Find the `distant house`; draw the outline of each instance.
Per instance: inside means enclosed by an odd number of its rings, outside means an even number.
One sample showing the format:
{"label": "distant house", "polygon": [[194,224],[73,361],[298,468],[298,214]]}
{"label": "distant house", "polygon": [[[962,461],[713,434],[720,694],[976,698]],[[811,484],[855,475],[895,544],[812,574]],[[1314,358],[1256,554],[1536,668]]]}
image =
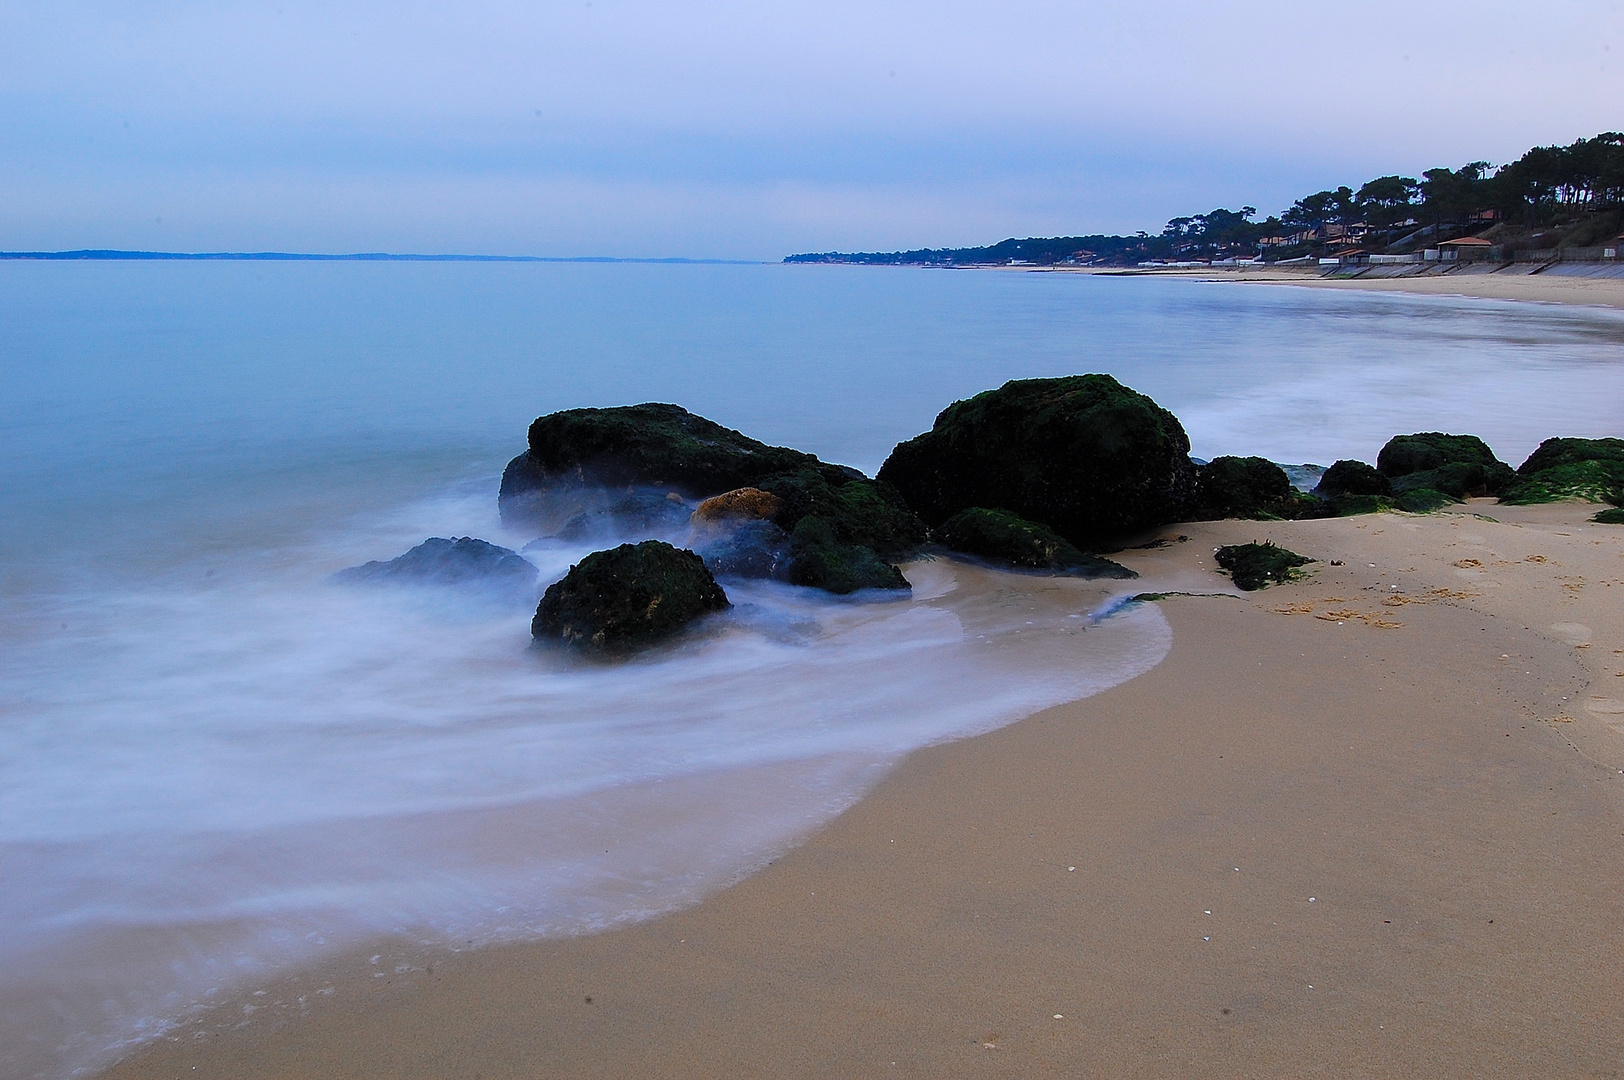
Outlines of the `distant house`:
{"label": "distant house", "polygon": [[1469,261],[1489,258],[1493,253],[1495,246],[1492,242],[1478,237],[1466,237],[1443,242],[1438,245],[1440,253],[1440,261]]}

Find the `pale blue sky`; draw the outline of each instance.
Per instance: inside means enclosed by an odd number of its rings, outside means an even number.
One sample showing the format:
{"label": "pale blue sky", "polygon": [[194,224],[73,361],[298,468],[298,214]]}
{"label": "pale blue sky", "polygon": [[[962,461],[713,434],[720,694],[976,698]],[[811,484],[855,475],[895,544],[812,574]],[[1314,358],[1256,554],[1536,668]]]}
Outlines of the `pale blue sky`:
{"label": "pale blue sky", "polygon": [[449,251],[533,254],[774,258],[793,251],[975,244],[1016,236],[1158,229],[1169,216],[1249,203],[1269,213],[1316,188],[1479,158],[1502,162],[1533,146],[1624,127],[1624,5],[1592,0],[1343,3],[1217,2],[650,3],[628,0],[510,3],[0,3],[0,247]]}

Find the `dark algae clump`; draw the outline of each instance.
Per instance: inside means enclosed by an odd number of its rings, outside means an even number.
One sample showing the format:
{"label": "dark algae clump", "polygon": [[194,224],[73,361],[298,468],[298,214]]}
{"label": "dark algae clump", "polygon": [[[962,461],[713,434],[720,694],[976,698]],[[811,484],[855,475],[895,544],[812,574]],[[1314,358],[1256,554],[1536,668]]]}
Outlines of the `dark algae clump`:
{"label": "dark algae clump", "polygon": [[1314,560],[1268,542],[1218,547],[1215,558],[1219,566],[1230,573],[1237,587],[1246,591],[1254,591],[1265,587],[1269,584],[1289,581],[1298,576],[1298,568]]}
{"label": "dark algae clump", "polygon": [[732,606],[698,555],[660,541],[650,540],[590,554],[544,592],[532,623],[533,638],[539,643],[556,643],[591,654],[610,655],[630,652],[670,637],[703,615]]}
{"label": "dark algae clump", "polygon": [[1147,397],[1100,373],[1048,379],[1016,380],[951,405],[940,413],[930,431],[898,445],[878,473],[933,528],[971,506],[1006,510],[1047,527],[1084,549],[1184,518],[1196,499],[1196,472],[1188,457],[1189,440],[1177,418]]}
{"label": "dark algae clump", "polygon": [[937,530],[937,538],[949,550],[1024,569],[1047,570],[1089,578],[1137,578],[1135,572],[1111,560],[1085,553],[1047,527],[1024,519],[1007,511],[974,507],[954,515]]}
{"label": "dark algae clump", "polygon": [[1592,517],[1592,522],[1603,524],[1624,525],[1624,508],[1614,507],[1599,512]]}

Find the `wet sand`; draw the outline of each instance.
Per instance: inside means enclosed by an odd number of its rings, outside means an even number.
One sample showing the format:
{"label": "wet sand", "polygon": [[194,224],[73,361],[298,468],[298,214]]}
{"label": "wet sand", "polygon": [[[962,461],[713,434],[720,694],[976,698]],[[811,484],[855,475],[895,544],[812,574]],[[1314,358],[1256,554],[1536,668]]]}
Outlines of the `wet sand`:
{"label": "wet sand", "polygon": [[1121,555],[1154,587],[1229,592],[1210,564],[1214,544],[1268,538],[1318,559],[1305,580],[1244,596],[1175,596],[1159,602],[1175,631],[1171,655],[1140,679],[983,736],[916,752],[861,802],[771,866],[684,912],[595,936],[445,955],[386,945],[250,992],[146,1048],[107,1074],[114,1077],[467,1077],[1448,1076],[1617,1075],[1624,1054],[1624,676],[1624,528],[1586,524],[1594,506],[1510,508],[1482,501],[1449,513],[1294,523],[1225,522],[1171,527],[1189,540]]}

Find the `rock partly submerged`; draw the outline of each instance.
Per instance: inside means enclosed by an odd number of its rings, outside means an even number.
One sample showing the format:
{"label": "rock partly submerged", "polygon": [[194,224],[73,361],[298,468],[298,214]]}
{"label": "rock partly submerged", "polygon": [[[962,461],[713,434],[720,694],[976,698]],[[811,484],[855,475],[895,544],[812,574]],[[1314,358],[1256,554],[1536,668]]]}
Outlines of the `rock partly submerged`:
{"label": "rock partly submerged", "polygon": [[557,539],[571,543],[588,542],[635,535],[641,538],[657,538],[678,535],[686,529],[693,511],[691,505],[677,493],[644,490],[623,493],[602,504],[580,512],[566,520],[555,535]]}
{"label": "rock partly submerged", "polygon": [[429,539],[393,560],[375,561],[340,571],[334,575],[334,581],[349,584],[423,585],[473,587],[498,594],[532,596],[539,572],[532,564],[514,551],[471,537]]}
{"label": "rock partly submerged", "polygon": [[547,587],[532,622],[532,638],[538,643],[560,645],[592,656],[623,655],[668,639],[702,617],[731,606],[727,596],[697,554],[655,539],[593,553],[571,568],[563,578]]}
{"label": "rock partly submerged", "polygon": [[767,445],[672,404],[648,403],[632,406],[564,410],[538,417],[528,430],[528,448],[507,465],[501,483],[498,506],[506,523],[525,524],[539,516],[540,504],[548,494],[571,488],[663,488],[695,500],[755,484],[763,477],[808,468],[850,478],[861,474],[820,462],[815,456],[791,449]]}
{"label": "rock partly submerged", "polygon": [[936,532],[939,542],[949,550],[1019,569],[1040,570],[1080,577],[1130,579],[1138,576],[1135,572],[1111,560],[1085,553],[1047,527],[1024,519],[1007,511],[975,507],[960,512],[947,520]]}
{"label": "rock partly submerged", "polygon": [[886,561],[869,546],[844,542],[829,521],[815,514],[801,516],[790,536],[789,557],[784,576],[792,584],[812,587],[843,595],[865,590],[907,591],[911,586],[898,567]]}
{"label": "rock partly submerged", "polygon": [[[894,564],[914,553],[926,539],[926,528],[895,490],[847,467],[828,464],[809,454],[760,442],[673,405],[648,404],[616,408],[568,410],[540,417],[530,426],[528,450],[508,464],[498,502],[505,522],[532,523],[544,519],[550,509],[601,496],[608,489],[630,487],[640,492],[575,515],[555,535],[566,540],[607,536],[676,538],[684,530],[714,573],[748,577],[770,577],[841,593],[871,588],[906,589],[908,583]],[[658,511],[661,498],[682,511],[682,523]],[[687,499],[703,500],[690,516]]]}
{"label": "rock partly submerged", "polygon": [[1083,549],[1184,518],[1195,503],[1197,480],[1186,433],[1173,414],[1107,375],[1092,374],[1049,379],[1017,380],[949,406],[937,418],[930,431],[898,445],[878,473],[933,528],[971,506],[1005,510],[1048,527]]}

